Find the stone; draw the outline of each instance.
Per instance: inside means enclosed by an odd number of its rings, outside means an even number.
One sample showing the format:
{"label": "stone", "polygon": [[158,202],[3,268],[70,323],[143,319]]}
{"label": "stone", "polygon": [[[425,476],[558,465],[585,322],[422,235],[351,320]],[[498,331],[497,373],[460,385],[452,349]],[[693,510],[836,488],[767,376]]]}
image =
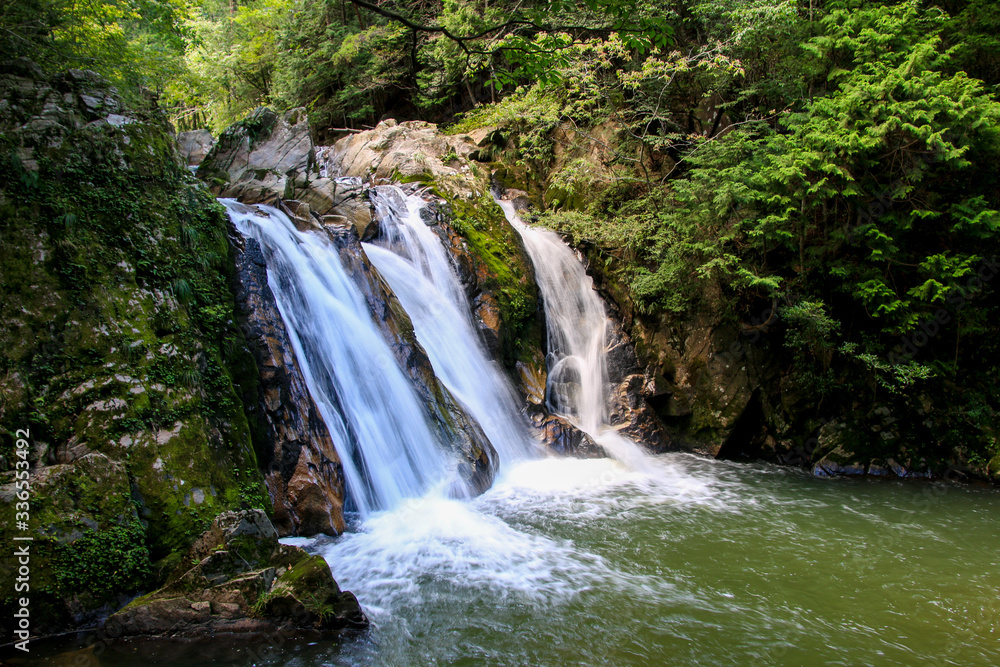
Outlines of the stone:
{"label": "stone", "polygon": [[488,352],[494,358],[499,356],[501,337],[501,318],[499,306],[495,297],[489,293],[479,293],[473,298],[472,303],[474,321]]}
{"label": "stone", "polygon": [[338,587],[325,561],[298,548],[280,544],[275,530],[261,510],[245,510],[220,514],[208,530],[196,541],[164,587],[132,602],[111,616],[104,625],[108,637],[197,637],[219,633],[259,634],[280,631],[287,636],[330,637],[350,628],[365,628],[368,621],[354,596]]}
{"label": "stone", "polygon": [[[449,191],[452,195],[468,198],[488,193],[490,177],[486,169],[471,169],[468,157],[478,148],[472,137],[443,135],[436,125],[422,121],[410,121],[394,124],[382,121],[372,130],[351,134],[338,140],[329,154],[327,168],[329,173],[362,178],[371,182],[403,181],[410,180],[433,181],[440,188]],[[446,156],[454,158],[445,161]]]}
{"label": "stone", "polygon": [[294,109],[280,115],[269,109],[262,107],[255,110],[249,117],[227,129],[198,167],[197,175],[208,182],[213,192],[221,196],[237,199],[244,203],[270,203],[280,198],[295,198],[296,189],[305,189],[312,178],[318,175],[315,163],[314,147],[310,135],[308,120],[304,109]]}
{"label": "stone", "polygon": [[535,409],[529,412],[529,419],[544,447],[556,455],[580,458],[606,458],[607,454],[604,449],[593,440],[590,436],[571,424],[567,419],[556,415],[547,414],[541,409]]}
{"label": "stone", "polygon": [[176,140],[181,157],[185,160],[186,164],[193,166],[199,165],[209,153],[216,142],[216,141],[208,129],[199,129],[197,130],[187,131],[178,133]]}

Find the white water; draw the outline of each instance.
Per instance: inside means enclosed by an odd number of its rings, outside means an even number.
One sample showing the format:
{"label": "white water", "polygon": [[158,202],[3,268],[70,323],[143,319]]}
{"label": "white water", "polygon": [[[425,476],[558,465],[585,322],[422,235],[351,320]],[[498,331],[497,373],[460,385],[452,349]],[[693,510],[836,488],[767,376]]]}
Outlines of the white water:
{"label": "white water", "polygon": [[268,280],[292,342],[296,359],[342,459],[350,496],[362,516],[401,505],[403,499],[423,496],[429,489],[446,485],[448,462],[431,432],[423,406],[407,376],[402,372],[373,321],[364,298],[341,265],[337,249],[319,232],[300,232],[283,212],[268,206],[249,207],[223,199],[232,220],[240,232],[259,241],[266,259]]}
{"label": "white water", "polygon": [[[756,665],[873,662],[880,664],[997,664],[995,572],[997,502],[977,489],[910,487],[853,480],[818,480],[795,471],[711,461],[685,455],[643,457],[632,442],[616,436],[605,422],[604,314],[590,307],[597,299],[577,260],[561,242],[544,244],[546,232],[523,228],[513,215],[536,264],[547,304],[558,309],[548,315],[558,382],[549,398],[579,425],[596,431],[600,443],[622,460],[535,459],[509,464],[490,490],[470,502],[445,498],[433,472],[406,483],[425,488],[369,514],[356,531],[335,539],[293,539],[324,554],[341,586],[356,593],[373,621],[371,632],[342,642],[291,647],[277,643],[275,664],[302,665],[589,664],[752,664]],[[272,285],[286,319],[312,391],[330,425],[347,413],[335,438],[353,430],[353,409],[380,410],[376,404],[347,404],[328,359],[338,355],[324,348],[354,345],[395,369],[388,351],[352,339],[380,340],[359,297],[322,237],[299,233],[275,210],[267,220],[231,205],[238,226],[264,243]],[[448,299],[439,296],[427,309],[428,322],[449,323]],[[433,284],[430,265],[412,273]],[[323,404],[315,386],[326,387],[331,402]],[[385,382],[374,373],[360,381]],[[558,311],[562,298],[572,305]]]}
{"label": "white water", "polygon": [[[438,237],[419,218],[420,202],[391,191],[378,199],[386,247],[366,244],[366,252],[407,311],[440,379],[481,423],[505,464],[492,488],[477,499],[462,501],[445,497],[446,466],[427,427],[418,400],[371,321],[363,298],[340,265],[338,254],[323,235],[299,232],[285,215],[265,206],[266,218],[240,205],[227,204],[238,229],[262,243],[270,282],[312,394],[338,443],[359,443],[343,460],[352,494],[359,499],[363,518],[356,530],[331,541],[294,539],[323,553],[340,585],[356,594],[374,623],[374,644],[357,644],[362,654],[373,648],[377,654],[345,656],[348,663],[429,664],[442,661],[428,652],[427,635],[449,610],[492,618],[475,605],[516,614],[558,613],[591,598],[595,591],[615,591],[628,600],[674,600],[697,607],[701,604],[671,581],[613,566],[599,552],[576,545],[573,534],[595,522],[616,521],[648,506],[676,505],[717,506],[726,489],[714,480],[663,461],[649,467],[635,445],[607,430],[604,424],[604,312],[579,264],[565,246],[572,262],[553,274],[552,281],[563,280],[580,315],[551,314],[552,360],[562,381],[557,405],[580,425],[585,425],[618,460],[538,459],[511,389],[482,346],[471,321],[469,304]],[[561,294],[546,292],[547,303],[557,306]],[[549,524],[571,533],[549,534]]]}
{"label": "white water", "polygon": [[593,437],[609,454],[634,469],[649,469],[654,463],[634,442],[617,433],[607,422],[607,396],[609,388],[606,359],[606,333],[608,321],[604,307],[593,286],[593,282],[572,250],[558,235],[549,230],[529,227],[520,220],[512,202],[497,200],[508,220],[521,236],[534,266],[537,282],[544,301],[547,330],[547,360],[548,373],[546,400],[550,411],[564,416],[579,428]]}
{"label": "white water", "polygon": [[425,350],[439,379],[465,406],[482,427],[498,454],[502,466],[537,455],[536,444],[518,407],[519,402],[508,380],[490,357],[473,325],[469,301],[439,237],[424,223],[419,214],[426,202],[415,196],[407,196],[396,186],[380,186],[373,197],[380,224],[380,237],[376,244],[364,244],[368,257],[389,285],[410,317],[418,340]]}

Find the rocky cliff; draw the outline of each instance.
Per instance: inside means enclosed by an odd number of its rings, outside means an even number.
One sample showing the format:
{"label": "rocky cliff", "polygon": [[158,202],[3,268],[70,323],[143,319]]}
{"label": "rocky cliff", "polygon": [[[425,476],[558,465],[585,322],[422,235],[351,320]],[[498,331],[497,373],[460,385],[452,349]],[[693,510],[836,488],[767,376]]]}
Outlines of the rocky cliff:
{"label": "rocky cliff", "polygon": [[[172,131],[152,99],[127,107],[110,85],[92,72],[74,71],[52,77],[25,60],[0,65],[0,376],[0,419],[5,427],[0,455],[0,516],[5,534],[31,537],[31,630],[36,633],[94,624],[140,592],[154,588],[181,562],[193,542],[220,513],[245,507],[273,511],[260,468],[270,451],[258,401],[274,388],[261,385],[256,361],[240,327],[232,289],[234,260],[224,211],[179,160]],[[9,549],[0,558],[4,614],[10,613],[16,563]],[[27,479],[14,479],[23,467]],[[331,517],[325,525],[343,526]]]}
{"label": "rocky cliff", "polygon": [[[215,193],[249,204],[264,203],[279,207],[301,228],[324,234],[341,250],[342,263],[366,298],[375,320],[400,367],[409,375],[428,410],[429,418],[440,442],[458,454],[460,475],[472,491],[478,494],[491,486],[497,456],[479,425],[437,379],[426,354],[414,336],[410,319],[367,258],[360,242],[377,234],[378,224],[369,195],[370,184],[357,177],[340,177],[326,155],[329,149],[314,147],[304,113],[297,109],[280,115],[263,107],[222,134],[218,142],[198,168],[198,177],[206,179]],[[263,332],[265,328],[281,328],[280,320],[262,313],[254,317],[249,311],[273,299],[260,288],[247,290],[264,298],[252,297],[242,321],[247,336],[264,342],[258,349],[273,348],[276,337]],[[329,474],[319,474],[326,496],[336,499],[339,476],[335,450],[320,445]],[[288,487],[287,473],[269,475],[271,493],[279,507],[289,504],[288,515],[292,517],[303,503],[278,500],[288,496],[275,490]],[[241,285],[261,284],[260,265],[249,261],[239,261],[236,281]],[[290,448],[277,446],[270,460],[277,463]],[[277,363],[263,359],[261,369],[268,369]],[[262,374],[262,382],[269,386],[273,381]],[[292,374],[297,374],[294,362],[287,366]],[[324,467],[310,466],[308,470],[320,470]],[[270,350],[264,356],[275,358]]]}

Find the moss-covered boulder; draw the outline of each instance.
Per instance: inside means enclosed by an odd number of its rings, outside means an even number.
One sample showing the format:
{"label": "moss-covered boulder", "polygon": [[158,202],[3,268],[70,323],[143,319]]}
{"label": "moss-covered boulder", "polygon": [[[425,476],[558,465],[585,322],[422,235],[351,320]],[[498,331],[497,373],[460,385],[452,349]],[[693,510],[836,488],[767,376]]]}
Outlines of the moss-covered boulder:
{"label": "moss-covered boulder", "polygon": [[309,633],[326,636],[351,628],[363,628],[369,624],[355,597],[339,589],[325,561],[298,548],[278,543],[277,532],[261,510],[222,513],[204,534],[196,541],[161,589],[135,600],[109,618],[105,626],[106,636],[113,638],[136,636],[155,637],[203,636],[218,632],[256,634],[279,631],[301,635]]}
{"label": "moss-covered boulder", "polygon": [[[143,589],[169,564],[176,561],[219,512],[243,506],[270,507],[244,409],[246,400],[256,400],[256,369],[235,320],[229,282],[232,265],[224,211],[178,159],[172,130],[153,102],[127,108],[110,85],[92,72],[75,71],[49,78],[27,61],[0,65],[0,335],[0,420],[4,429],[0,452],[0,523],[8,539],[15,530],[33,538],[32,612],[36,631],[67,628],[112,610],[124,597]],[[30,514],[23,528],[17,528],[14,488],[18,451],[25,451],[30,474]],[[0,557],[3,614],[11,606],[13,562],[10,550]],[[29,448],[16,450],[15,429],[27,429]]]}

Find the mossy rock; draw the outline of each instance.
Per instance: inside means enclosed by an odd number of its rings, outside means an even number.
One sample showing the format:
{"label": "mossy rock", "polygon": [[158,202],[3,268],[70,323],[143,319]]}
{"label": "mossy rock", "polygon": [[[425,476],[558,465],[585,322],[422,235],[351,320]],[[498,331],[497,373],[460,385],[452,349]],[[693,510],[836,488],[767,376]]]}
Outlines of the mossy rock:
{"label": "mossy rock", "polygon": [[216,632],[265,633],[281,630],[289,634],[316,633],[325,636],[350,628],[364,628],[368,622],[355,597],[339,589],[326,562],[320,556],[311,556],[300,548],[279,544],[275,530],[264,513],[257,509],[219,514],[205,533],[199,537],[180,563],[166,586],[133,601],[109,619],[106,628],[110,636],[202,636]]}
{"label": "mossy rock", "polygon": [[518,361],[529,362],[536,357],[541,338],[540,302],[533,267],[519,235],[507,221],[501,208],[490,196],[484,195],[476,199],[470,200],[454,197],[447,199],[451,214],[448,221],[452,229],[465,239],[469,251],[473,257],[473,265],[479,290],[492,296],[499,310],[500,328],[499,351],[503,364],[512,370]]}
{"label": "mossy rock", "polygon": [[[142,108],[127,108],[110,86],[95,75],[78,72],[47,79],[35,71],[32,78],[0,77],[5,99],[18,102],[0,112],[0,350],[0,371],[6,378],[0,413],[7,428],[30,428],[33,509],[28,532],[37,539],[32,571],[39,573],[39,596],[52,602],[32,609],[38,631],[61,630],[108,611],[117,596],[134,594],[151,584],[138,576],[109,577],[115,584],[115,596],[95,595],[85,577],[66,574],[65,564],[77,545],[99,546],[101,553],[147,551],[146,564],[185,550],[220,511],[247,505],[269,507],[242,398],[256,393],[254,373],[243,373],[237,393],[231,369],[254,364],[235,321],[229,283],[232,262],[225,211],[180,162],[166,117],[152,102]],[[12,487],[15,456],[13,432],[4,432],[0,447],[0,512],[7,527],[13,508],[6,491]],[[98,573],[114,563],[92,563]],[[128,527],[128,535],[113,532],[116,525]],[[5,580],[11,564],[0,559]]]}

